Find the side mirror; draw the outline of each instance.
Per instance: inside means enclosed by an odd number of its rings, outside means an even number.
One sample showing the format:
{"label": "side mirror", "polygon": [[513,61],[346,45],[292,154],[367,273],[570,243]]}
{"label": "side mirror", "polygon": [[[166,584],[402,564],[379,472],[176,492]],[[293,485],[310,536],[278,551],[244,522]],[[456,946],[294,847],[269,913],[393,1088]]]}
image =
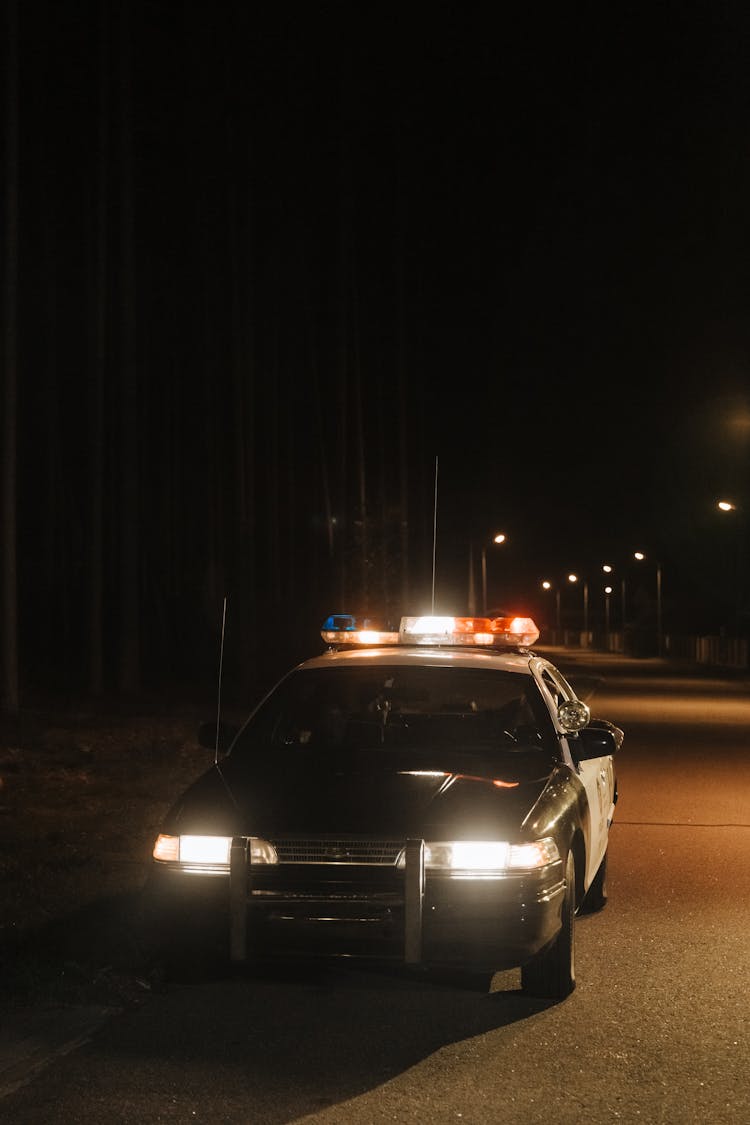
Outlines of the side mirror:
{"label": "side mirror", "polygon": [[600,726],[589,726],[579,731],[577,738],[569,745],[574,758],[580,761],[613,755],[619,747],[617,739],[613,730]]}
{"label": "side mirror", "polygon": [[610,731],[614,737],[617,751],[621,747],[624,737],[624,731],[613,723],[604,719],[592,719],[589,725],[593,728]]}

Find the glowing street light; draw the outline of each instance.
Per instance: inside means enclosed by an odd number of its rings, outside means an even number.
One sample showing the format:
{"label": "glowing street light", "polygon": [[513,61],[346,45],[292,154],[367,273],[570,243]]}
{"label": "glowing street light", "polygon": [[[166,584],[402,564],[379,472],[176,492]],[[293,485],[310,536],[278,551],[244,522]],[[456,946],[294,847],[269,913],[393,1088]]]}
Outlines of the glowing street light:
{"label": "glowing street light", "polygon": [[[561,598],[559,585],[555,588],[556,610],[556,624],[555,643],[560,644],[561,624]],[[549,591],[553,589],[553,584],[548,580],[543,580],[540,585],[545,591]]]}
{"label": "glowing street light", "polygon": [[[588,585],[588,581],[584,579],[583,584],[583,629],[586,645],[588,645],[588,598],[589,594]],[[568,576],[568,581],[572,584],[576,584],[579,579],[578,575],[571,572]]]}
{"label": "glowing street light", "polygon": [[[483,546],[481,554],[482,574],[483,613],[486,617],[487,611],[487,557],[486,546]],[[492,540],[493,544],[501,545],[506,542],[506,535],[503,533],[496,533]]]}
{"label": "glowing street light", "polygon": [[[658,560],[656,563],[656,598],[657,622],[657,654],[661,657],[663,653],[662,605],[662,571],[661,564]],[[633,553],[634,559],[638,561],[645,561],[647,557],[645,553],[639,550]]]}
{"label": "glowing street light", "polygon": [[[481,571],[482,593],[482,612],[486,617],[487,611],[487,546],[483,545],[481,549]],[[469,553],[469,575],[468,606],[470,615],[476,615],[476,601],[474,587],[473,543]],[[507,542],[507,537],[503,532],[498,532],[492,538],[491,543],[501,545]]]}
{"label": "glowing street light", "polygon": [[724,513],[733,513],[732,519],[735,523],[736,545],[735,574],[734,580],[735,590],[735,631],[738,636],[740,631],[741,611],[743,596],[743,565],[745,525],[745,513],[744,508],[740,507],[733,501],[726,499],[717,500],[716,507]]}
{"label": "glowing street light", "polygon": [[613,587],[607,584],[604,588],[605,602],[605,633],[607,641],[607,649],[609,649],[610,621],[610,597],[613,591]]}

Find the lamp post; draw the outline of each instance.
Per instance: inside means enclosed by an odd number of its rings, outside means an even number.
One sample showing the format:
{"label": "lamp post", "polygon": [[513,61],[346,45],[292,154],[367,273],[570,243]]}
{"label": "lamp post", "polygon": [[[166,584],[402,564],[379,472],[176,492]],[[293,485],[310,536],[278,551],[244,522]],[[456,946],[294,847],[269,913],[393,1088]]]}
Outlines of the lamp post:
{"label": "lamp post", "polygon": [[[555,589],[556,613],[555,640],[555,644],[560,644],[561,624],[561,598],[559,584]],[[552,583],[548,580],[543,580],[541,586],[545,591],[549,591],[553,588]]]}
{"label": "lamp post", "polygon": [[[609,598],[613,591],[613,586],[609,585],[605,587],[605,611],[607,644],[608,650],[610,643],[609,636],[611,623]],[[621,602],[622,624],[623,638],[624,640],[625,618],[625,599],[626,593],[624,576],[621,581]],[[615,569],[612,564],[605,562],[601,567],[602,572],[606,577],[607,582],[614,582],[613,576]]]}
{"label": "lamp post", "polygon": [[573,573],[569,573],[567,577],[569,583],[574,585],[578,582],[578,578],[577,574]]}
{"label": "lamp post", "polygon": [[[589,617],[588,607],[589,593],[588,582],[585,578],[583,584],[583,634],[585,638],[585,647],[588,647],[588,615]],[[572,584],[578,583],[578,575],[571,572],[568,576],[568,581]]]}
{"label": "lamp post", "polygon": [[[482,544],[480,560],[481,566],[482,603],[482,612],[485,617],[487,613],[487,544]],[[470,615],[474,616],[476,612],[476,602],[474,582],[473,544],[470,544],[469,559],[469,571],[468,604]],[[492,538],[491,542],[498,545],[504,544],[507,540],[506,534],[498,532]]]}
{"label": "lamp post", "polygon": [[604,600],[605,616],[605,626],[606,648],[608,652],[610,649],[610,596],[614,588],[610,585],[606,585],[604,588],[605,602]]}
{"label": "lamp post", "polygon": [[[626,578],[623,571],[620,581],[620,619],[621,637],[620,646],[615,641],[615,648],[624,651],[627,609],[626,604]],[[609,563],[603,563],[601,568],[607,582],[612,584],[605,588],[606,601],[605,606],[606,610],[609,615],[607,629],[608,635],[611,627],[611,613],[609,607],[609,599],[614,592],[614,578],[616,567]],[[624,570],[618,564],[618,570]]]}
{"label": "lamp post", "polygon": [[735,589],[735,634],[739,637],[740,629],[741,609],[743,596],[742,585],[743,534],[742,519],[743,512],[734,501],[723,499],[716,502],[716,506],[722,512],[728,515],[732,514],[736,522],[735,531],[736,535],[735,568],[734,583]]}
{"label": "lamp post", "polygon": [[[482,574],[482,579],[483,613],[486,617],[487,611],[487,548],[483,545],[481,554]],[[506,542],[506,536],[502,533],[498,533],[493,537],[492,542],[499,545]]]}
{"label": "lamp post", "polygon": [[[660,561],[656,561],[656,619],[657,655],[661,657],[663,654],[663,636],[662,613],[662,569]],[[646,560],[646,554],[639,550],[633,553],[634,559],[639,562]]]}

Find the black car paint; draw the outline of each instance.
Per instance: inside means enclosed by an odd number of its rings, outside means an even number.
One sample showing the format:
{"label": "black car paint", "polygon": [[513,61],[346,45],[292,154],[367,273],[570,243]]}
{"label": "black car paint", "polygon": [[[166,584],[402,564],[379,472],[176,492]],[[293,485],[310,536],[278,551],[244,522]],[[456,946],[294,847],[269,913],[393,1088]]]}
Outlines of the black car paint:
{"label": "black car paint", "polygon": [[[229,752],[213,764],[178,800],[166,818],[162,831],[173,834],[213,834],[237,838],[297,836],[343,837],[366,834],[403,839],[508,839],[515,844],[551,836],[558,844],[561,859],[538,871],[508,874],[500,878],[463,881],[428,871],[425,888],[424,953],[428,960],[458,959],[499,968],[525,963],[553,940],[559,928],[565,885],[563,874],[568,850],[576,856],[578,902],[583,896],[582,881],[591,830],[586,792],[576,770],[576,762],[614,753],[622,741],[622,731],[603,720],[594,720],[589,727],[565,740],[572,759],[566,757],[562,735],[535,741],[523,730],[490,753],[444,746],[429,750],[406,746],[397,750],[327,748],[313,752],[242,740],[252,716],[238,732],[205,723],[200,740],[212,749],[229,745]],[[248,932],[251,948],[281,950],[288,941],[301,952],[313,949],[322,931],[330,931],[330,896],[350,904],[342,909],[337,931],[346,949],[400,957],[403,949],[403,880],[396,869],[367,870],[360,865],[282,865],[252,866]],[[224,875],[184,874],[168,864],[154,862],[147,886],[152,902],[174,905],[196,920],[201,904],[219,925],[226,925],[229,879]],[[356,916],[366,902],[368,927]],[[350,930],[357,934],[352,948]]]}

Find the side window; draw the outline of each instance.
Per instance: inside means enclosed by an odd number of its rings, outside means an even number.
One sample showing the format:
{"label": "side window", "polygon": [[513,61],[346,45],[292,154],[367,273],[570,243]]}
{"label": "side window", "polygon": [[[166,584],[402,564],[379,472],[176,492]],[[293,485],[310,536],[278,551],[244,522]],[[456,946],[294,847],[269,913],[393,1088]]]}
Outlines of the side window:
{"label": "side window", "polygon": [[547,668],[542,668],[538,674],[541,680],[543,692],[548,701],[548,705],[551,711],[549,715],[549,723],[552,730],[557,729],[554,717],[558,708],[563,702],[576,698],[575,692],[562,676]]}
{"label": "side window", "polygon": [[557,694],[557,687],[554,682],[542,676],[544,691],[542,691],[536,679],[529,677],[529,681],[525,691],[527,708],[533,717],[532,721],[544,746],[553,753],[557,753],[557,739],[551,712],[557,704],[548,702],[547,693],[551,695],[553,702]]}

